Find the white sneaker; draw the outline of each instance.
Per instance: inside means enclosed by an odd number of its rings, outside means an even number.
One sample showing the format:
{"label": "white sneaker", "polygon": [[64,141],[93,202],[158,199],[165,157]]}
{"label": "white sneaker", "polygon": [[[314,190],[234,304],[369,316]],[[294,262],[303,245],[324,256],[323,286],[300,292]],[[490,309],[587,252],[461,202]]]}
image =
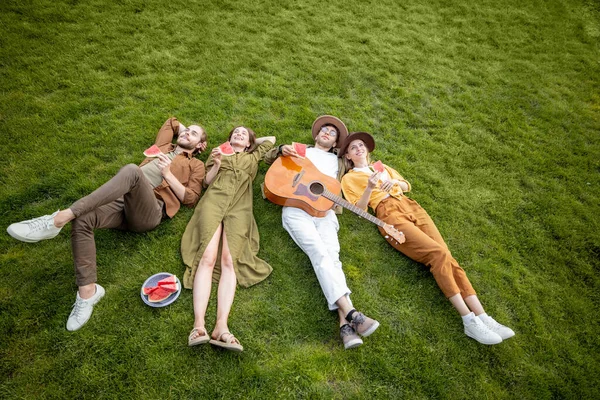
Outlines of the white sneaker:
{"label": "white sneaker", "polygon": [[504,340],[512,337],[516,334],[513,330],[501,324],[494,320],[491,316],[487,315],[481,315],[477,317],[493,332],[497,334]]}
{"label": "white sneaker", "polygon": [[59,211],[57,211],[51,215],[47,215],[29,220],[11,224],[7,229],[7,232],[14,238],[21,241],[29,243],[37,242],[41,240],[53,238],[58,235],[62,228],[57,228],[54,224],[54,218]]}
{"label": "white sneaker", "polygon": [[104,288],[96,283],[96,292],[90,299],[82,299],[77,291],[76,301],[73,306],[73,309],[68,319],[66,326],[68,331],[74,331],[80,329],[90,318],[95,304],[98,303],[105,293]]}
{"label": "white sneaker", "polygon": [[468,324],[464,324],[464,331],[466,335],[470,337],[483,344],[490,345],[498,344],[502,342],[502,337],[496,333],[490,330],[479,318],[474,316]]}

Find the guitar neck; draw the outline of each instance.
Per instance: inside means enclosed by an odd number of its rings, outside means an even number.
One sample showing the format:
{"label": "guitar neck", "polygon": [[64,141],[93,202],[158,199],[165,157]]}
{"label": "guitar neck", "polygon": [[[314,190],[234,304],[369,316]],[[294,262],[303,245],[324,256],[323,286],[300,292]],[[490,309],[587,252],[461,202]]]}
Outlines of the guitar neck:
{"label": "guitar neck", "polygon": [[372,215],[360,208],[352,204],[346,200],[330,192],[329,190],[325,189],[321,196],[323,196],[337,204],[353,212],[363,218],[383,228],[386,224],[381,220]]}

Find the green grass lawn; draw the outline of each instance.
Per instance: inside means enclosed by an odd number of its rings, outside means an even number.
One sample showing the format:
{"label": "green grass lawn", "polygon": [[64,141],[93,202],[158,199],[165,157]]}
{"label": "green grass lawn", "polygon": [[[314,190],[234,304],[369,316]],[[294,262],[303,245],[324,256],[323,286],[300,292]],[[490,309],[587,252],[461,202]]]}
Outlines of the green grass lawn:
{"label": "green grass lawn", "polygon": [[[180,238],[193,210],[187,209],[147,234],[103,230],[96,233],[100,282],[107,290],[86,327],[71,334],[64,327],[76,293],[68,227],[54,240],[27,245],[0,233],[0,398],[197,398],[387,398],[516,399],[597,398],[600,387],[600,294],[600,8],[594,0],[500,1],[316,1],[2,0],[0,12],[0,227],[65,208],[106,181],[126,163],[139,163],[163,121],[171,116],[206,126],[211,147],[223,142],[232,126],[243,123],[262,135],[277,135],[278,143],[309,142],[311,122],[321,113],[340,116],[351,129],[372,132],[379,144],[373,156],[397,168],[413,187],[412,195],[433,217],[457,260],[463,265],[488,312],[518,333],[513,339],[488,348],[464,336],[460,319],[441,293],[428,271],[390,248],[373,226],[346,211],[340,218],[341,257],[356,306],[380,321],[382,327],[359,348],[345,352],[338,337],[336,314],[329,311],[307,257],[295,245],[281,226],[280,208],[262,199],[258,190],[267,166],[262,166],[254,186],[255,214],[261,235],[261,256],[273,266],[273,274],[258,286],[238,290],[229,325],[246,349],[240,356],[207,346],[187,348],[187,336],[193,324],[191,291],[184,291],[176,303],[160,310],[142,304],[139,286],[153,273],[167,271],[182,276],[184,269],[179,252]],[[215,321],[215,298],[213,294],[207,321]]]}

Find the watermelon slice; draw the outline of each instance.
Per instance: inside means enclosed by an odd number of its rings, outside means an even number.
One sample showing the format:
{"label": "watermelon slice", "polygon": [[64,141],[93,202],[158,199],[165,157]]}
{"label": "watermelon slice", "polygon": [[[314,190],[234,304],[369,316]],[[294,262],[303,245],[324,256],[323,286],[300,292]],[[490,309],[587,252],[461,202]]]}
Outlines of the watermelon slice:
{"label": "watermelon slice", "polygon": [[235,153],[235,152],[229,141],[227,141],[219,146],[219,151],[220,151],[222,155],[228,156],[236,154]]}
{"label": "watermelon slice", "polygon": [[145,150],[143,154],[147,157],[158,157],[158,155],[162,153],[160,149],[157,145],[152,145],[151,147]]}
{"label": "watermelon slice", "polygon": [[147,295],[151,294],[151,293],[157,289],[158,289],[158,286],[153,286],[155,287],[144,287],[143,290],[144,294]]}
{"label": "watermelon slice", "polygon": [[169,276],[157,282],[157,285],[160,286],[164,285],[175,284],[177,283],[177,279],[174,274]]}
{"label": "watermelon slice", "polygon": [[304,159],[306,156],[306,152],[307,146],[304,144],[300,143],[292,142],[292,145],[299,157]]}
{"label": "watermelon slice", "polygon": [[156,286],[148,287],[143,287],[143,293],[146,295],[150,295],[155,292],[161,289],[170,293],[178,292],[179,286],[176,276],[172,275],[159,281]]}
{"label": "watermelon slice", "polygon": [[173,293],[179,291],[179,287],[178,283],[173,283],[171,284],[166,284],[158,286],[148,287],[143,288],[143,291],[145,295],[149,295],[158,290],[158,289],[162,289],[168,291],[169,293]]}
{"label": "watermelon slice", "polygon": [[158,286],[159,288],[164,289],[172,293],[177,292],[179,289],[179,285],[176,283],[172,284]]}
{"label": "watermelon slice", "polygon": [[151,302],[160,302],[165,300],[173,294],[173,292],[171,292],[161,287],[159,287],[154,290],[148,295],[148,301]]}
{"label": "watermelon slice", "polygon": [[381,161],[377,161],[372,165],[373,169],[377,172],[383,173],[384,171],[384,165]]}

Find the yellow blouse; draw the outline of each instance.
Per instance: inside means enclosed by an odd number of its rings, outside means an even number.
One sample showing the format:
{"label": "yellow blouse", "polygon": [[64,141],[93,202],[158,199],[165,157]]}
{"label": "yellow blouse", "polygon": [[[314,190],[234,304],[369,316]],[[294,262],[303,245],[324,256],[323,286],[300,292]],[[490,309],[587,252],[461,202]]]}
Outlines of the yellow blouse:
{"label": "yellow blouse", "polygon": [[[344,196],[349,202],[355,205],[362,196],[367,186],[368,180],[371,174],[353,169],[346,173],[342,179],[341,184]],[[402,199],[403,193],[400,185],[395,185],[389,193],[380,189],[378,184],[378,186],[374,188],[370,196],[368,204],[374,211],[381,201],[387,197],[392,196],[398,199]],[[403,178],[396,170],[384,164],[385,169],[392,179],[397,179],[407,184],[408,188],[406,192],[410,191],[411,187],[410,183]]]}

